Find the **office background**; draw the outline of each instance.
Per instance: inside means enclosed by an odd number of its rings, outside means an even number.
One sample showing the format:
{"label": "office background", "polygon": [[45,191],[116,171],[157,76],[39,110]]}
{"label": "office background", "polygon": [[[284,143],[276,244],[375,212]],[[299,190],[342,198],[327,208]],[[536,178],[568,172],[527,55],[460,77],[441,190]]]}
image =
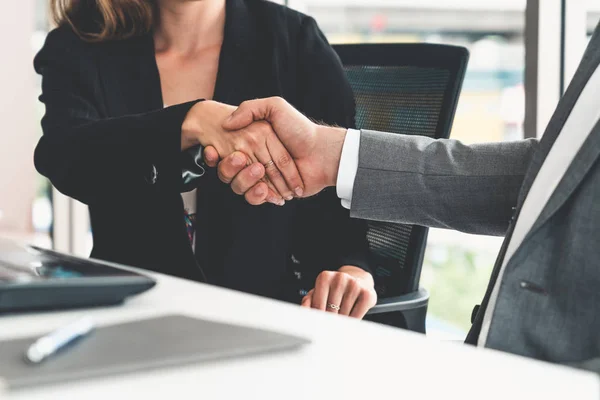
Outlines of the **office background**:
{"label": "office background", "polygon": [[[466,142],[513,140],[523,138],[525,130],[531,135],[541,135],[543,127],[575,68],[590,35],[600,16],[600,3],[594,0],[422,0],[417,2],[405,0],[282,0],[278,1],[313,16],[332,43],[385,42],[427,42],[462,45],[470,49],[471,57],[451,136]],[[0,64],[0,225],[0,235],[82,255],[88,255],[93,242],[86,207],[57,193],[33,168],[32,157],[34,147],[40,135],[39,119],[43,113],[43,107],[37,100],[40,81],[32,69],[33,56],[41,46],[51,25],[48,17],[47,0],[3,1],[0,28],[0,46],[6,56]],[[434,336],[462,338],[468,326],[472,307],[482,296],[500,244],[500,238],[475,236],[441,230],[431,229],[420,283],[431,292],[427,330]]]}

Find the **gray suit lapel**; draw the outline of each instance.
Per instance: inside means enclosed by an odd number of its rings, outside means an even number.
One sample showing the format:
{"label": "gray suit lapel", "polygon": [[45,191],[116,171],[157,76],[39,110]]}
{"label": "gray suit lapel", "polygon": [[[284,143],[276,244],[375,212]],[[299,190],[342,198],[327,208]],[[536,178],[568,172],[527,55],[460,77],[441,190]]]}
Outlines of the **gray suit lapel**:
{"label": "gray suit lapel", "polygon": [[519,211],[541,167],[551,148],[562,129],[576,102],[592,74],[593,74],[600,63],[600,24],[598,24],[583,57],[577,72],[564,95],[559,102],[556,110],[550,120],[546,128],[538,149],[534,155],[527,173],[524,179],[522,189],[517,202],[517,208]]}
{"label": "gray suit lapel", "polygon": [[[527,195],[543,163],[556,139],[562,130],[567,119],[588,81],[600,63],[600,23],[596,28],[584,55],[579,68],[551,119],[540,143],[540,148],[533,157],[532,164],[524,179],[523,188],[519,196],[517,210],[520,210]],[[571,164],[547,203],[523,241],[521,245],[560,208],[573,192],[584,177],[600,154],[600,124],[596,124],[589,136]]]}
{"label": "gray suit lapel", "polygon": [[600,121],[595,126],[563,177],[526,237],[524,242],[553,215],[567,200],[571,196],[594,164],[600,155]]}

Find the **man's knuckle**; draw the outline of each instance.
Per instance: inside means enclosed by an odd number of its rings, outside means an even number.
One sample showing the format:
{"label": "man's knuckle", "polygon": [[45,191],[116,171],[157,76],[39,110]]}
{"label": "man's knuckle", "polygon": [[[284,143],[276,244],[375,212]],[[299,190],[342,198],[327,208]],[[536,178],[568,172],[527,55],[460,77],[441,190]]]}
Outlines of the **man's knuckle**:
{"label": "man's knuckle", "polygon": [[277,164],[282,167],[286,167],[290,165],[292,161],[290,156],[287,154],[286,154],[279,156]]}

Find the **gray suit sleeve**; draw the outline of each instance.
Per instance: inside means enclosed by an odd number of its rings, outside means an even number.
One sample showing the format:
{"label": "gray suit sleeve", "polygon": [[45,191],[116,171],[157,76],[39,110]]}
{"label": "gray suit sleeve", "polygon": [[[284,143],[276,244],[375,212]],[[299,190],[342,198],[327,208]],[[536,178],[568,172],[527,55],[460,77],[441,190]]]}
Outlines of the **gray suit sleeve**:
{"label": "gray suit sleeve", "polygon": [[455,140],[433,139],[421,136],[411,136],[362,130],[360,138],[359,163],[352,196],[351,217],[444,228],[479,234],[502,235],[506,232],[525,174],[538,143],[534,138],[528,140],[467,145]]}

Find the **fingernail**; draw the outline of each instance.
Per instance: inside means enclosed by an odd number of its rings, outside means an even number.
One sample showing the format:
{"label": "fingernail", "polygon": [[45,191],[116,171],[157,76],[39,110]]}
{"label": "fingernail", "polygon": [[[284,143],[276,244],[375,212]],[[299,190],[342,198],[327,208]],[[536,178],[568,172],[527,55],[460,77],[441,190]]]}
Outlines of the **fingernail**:
{"label": "fingernail", "polygon": [[293,199],[293,196],[289,195],[285,197],[285,200],[289,201]]}
{"label": "fingernail", "polygon": [[234,154],[232,158],[232,165],[236,167],[240,167],[244,165],[244,160],[242,156],[238,154]]}
{"label": "fingernail", "polygon": [[261,176],[262,172],[262,169],[260,165],[256,164],[254,164],[251,168],[251,174],[253,177],[257,177]]}
{"label": "fingernail", "polygon": [[303,194],[303,189],[300,187],[298,187],[294,189],[295,192],[297,196],[301,197]]}
{"label": "fingernail", "polygon": [[282,199],[274,197],[270,197],[268,201],[271,203],[275,205],[282,206],[285,204],[285,201]]}

